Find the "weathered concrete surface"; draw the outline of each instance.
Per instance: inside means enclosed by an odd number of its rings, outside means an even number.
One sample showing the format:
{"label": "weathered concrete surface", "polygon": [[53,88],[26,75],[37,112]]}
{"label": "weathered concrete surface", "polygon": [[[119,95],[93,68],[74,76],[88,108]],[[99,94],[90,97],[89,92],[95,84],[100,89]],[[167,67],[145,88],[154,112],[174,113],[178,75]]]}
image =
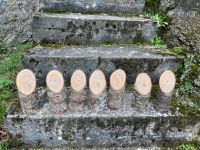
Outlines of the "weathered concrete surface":
{"label": "weathered concrete surface", "polygon": [[40,0],[40,9],[46,11],[44,10],[51,11],[62,11],[69,12],[88,13],[134,13],[138,14],[142,12],[143,8],[144,8],[145,0],[75,0]]}
{"label": "weathered concrete surface", "polygon": [[[47,102],[40,111],[36,115],[28,116],[20,112],[18,107],[17,109],[14,104],[5,119],[5,125],[8,130],[9,136],[13,147],[47,147],[56,148],[60,147],[77,148],[85,147],[89,148],[96,147],[94,148],[125,147],[136,147],[161,146],[165,147],[169,146],[172,147],[184,143],[184,144],[192,142],[194,140],[200,139],[198,133],[200,129],[200,122],[194,118],[183,118],[178,115],[174,115],[170,113],[166,114],[161,114],[155,111],[153,107],[149,104],[147,111],[139,113],[128,103],[123,106],[120,110],[115,111],[111,111],[107,109],[99,111],[88,110],[87,108],[81,112],[72,113],[68,112],[62,115],[55,115],[48,111],[49,104]],[[129,92],[124,99],[128,102],[135,101]]]}
{"label": "weathered concrete surface", "polygon": [[27,41],[31,39],[31,34],[32,36],[31,29],[32,15],[39,10],[39,5],[38,0],[1,0],[0,3],[0,40],[2,40],[8,45],[16,45]]}
{"label": "weathered concrete surface", "polygon": [[165,12],[166,12],[167,16],[172,19],[168,36],[166,36],[166,41],[173,46],[184,46],[187,50],[192,51],[200,51],[200,29],[199,31],[200,25],[200,0],[168,0],[168,4],[165,0],[161,0],[160,9]]}
{"label": "weathered concrete surface", "polygon": [[22,56],[24,68],[31,69],[36,75],[37,80],[40,85],[44,85],[46,76],[49,71],[56,69],[63,73],[64,76],[67,83],[68,84],[71,77],[73,73],[76,69],[81,69],[85,72],[88,79],[92,72],[97,68],[101,69],[104,73],[108,80],[111,74],[111,73],[117,69],[122,69],[126,72],[127,76],[127,81],[129,84],[133,84],[138,73],[147,72],[151,77],[153,82],[158,81],[161,74],[164,70],[169,69],[175,73],[181,60],[172,56],[163,56],[158,54],[152,53],[153,49],[149,48],[127,47],[121,47],[105,48],[101,47],[77,48],[68,47],[56,49],[39,47],[40,48],[35,48],[31,51],[27,53],[23,53]]}
{"label": "weathered concrete surface", "polygon": [[93,15],[71,14],[46,14],[40,13],[42,14],[36,14],[33,18],[33,22],[32,26],[33,30],[33,41],[37,43],[55,43],[62,44],[85,45],[99,45],[106,42],[108,43],[112,42],[113,43],[129,43],[146,42],[150,42],[156,35],[157,28],[157,24],[148,19],[141,18],[137,17],[120,17],[104,15]]}

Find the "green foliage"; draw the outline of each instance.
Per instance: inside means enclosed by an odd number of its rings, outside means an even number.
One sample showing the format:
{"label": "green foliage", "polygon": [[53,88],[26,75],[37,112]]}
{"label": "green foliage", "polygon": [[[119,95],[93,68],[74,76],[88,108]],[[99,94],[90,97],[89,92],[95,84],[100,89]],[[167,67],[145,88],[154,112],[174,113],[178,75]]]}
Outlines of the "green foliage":
{"label": "green foliage", "polygon": [[6,111],[8,106],[6,106],[8,105],[4,103],[6,102],[0,102],[1,106],[0,107],[0,128],[4,127],[3,126],[3,117]]}
{"label": "green foliage", "polygon": [[10,48],[4,44],[4,43],[0,41],[0,54],[5,54],[10,51]]}
{"label": "green foliage", "polygon": [[8,149],[8,144],[6,143],[0,143],[0,150],[8,150],[9,148]]}
{"label": "green foliage", "polygon": [[176,55],[184,55],[185,53],[185,52],[184,48],[178,47],[176,47],[172,49],[169,51]]}
{"label": "green foliage", "polygon": [[166,29],[167,31],[167,26],[169,25],[167,21],[167,18],[163,16],[158,12],[152,13],[152,12],[150,13],[145,13],[144,16],[149,18],[158,24],[158,35],[160,35],[156,37],[151,41],[155,48],[159,49],[164,48],[166,48],[167,47],[164,42],[161,38],[162,36],[163,38],[162,33],[165,33]]}
{"label": "green foliage", "polygon": [[[198,97],[193,97],[191,101],[190,100],[188,104],[190,108],[194,108],[199,110],[199,113],[200,113],[200,101]],[[200,114],[199,115],[200,115]]]}
{"label": "green foliage", "polygon": [[21,57],[20,53],[16,52],[12,54],[11,54],[3,59],[4,60],[0,61],[0,76],[3,76],[8,79],[9,78],[13,79],[11,80],[15,79],[13,78],[16,72],[22,68]]}
{"label": "green foliage", "polygon": [[200,119],[200,108],[194,104],[193,107],[190,103],[192,102],[190,100],[189,103],[190,104],[184,103],[183,102],[178,100],[179,99],[173,98],[171,107],[173,112],[175,112],[178,107],[180,113],[184,116],[186,117],[190,117],[196,120],[196,119]]}
{"label": "green foliage", "polygon": [[146,5],[151,6],[155,5],[156,1],[157,0],[147,0],[146,3]]}
{"label": "green foliage", "polygon": [[200,100],[198,94],[194,94],[197,93],[199,93],[199,89],[200,87],[196,87],[195,84],[195,82],[199,74],[200,64],[198,60],[198,55],[190,54],[192,53],[186,52],[183,53],[185,57],[184,62],[179,69],[177,75],[177,86],[175,94],[176,97],[178,102],[176,107],[180,108],[180,112],[186,116],[190,116],[194,117],[195,116],[200,118]]}
{"label": "green foliage", "polygon": [[[199,96],[200,82],[200,54],[194,53],[194,54],[190,51],[186,51],[186,50],[180,47],[176,47],[172,49],[169,51],[177,56],[181,55],[185,57],[183,62],[180,67],[180,68],[177,73],[177,83],[175,97],[176,95],[176,100],[184,105],[185,105],[183,109],[185,114],[191,114],[195,116],[200,116],[200,100]],[[148,12],[147,13],[143,15],[149,18],[158,23],[159,27],[158,35],[161,36],[155,38],[152,42],[152,43],[155,47],[156,48],[162,48],[164,47],[164,43],[161,38],[160,37],[165,37],[165,33],[166,33],[168,29],[168,25],[171,23],[171,19],[160,10],[159,9],[159,1],[157,0],[146,0],[146,5],[145,12]]]}
{"label": "green foliage", "polygon": [[151,19],[156,22],[157,22],[159,27],[167,27],[168,26],[168,22],[167,22],[165,17],[164,17],[158,13],[154,13],[156,14],[151,15]]}
{"label": "green foliage", "polygon": [[14,47],[8,47],[9,51],[8,50],[6,54],[1,54],[0,57],[1,57],[0,64],[0,127],[4,126],[3,125],[3,115],[5,114],[6,110],[10,103],[15,97],[16,99],[16,93],[14,85],[17,72],[21,70],[22,69],[21,52],[22,52],[33,47],[34,45],[30,42],[27,43],[21,44]]}
{"label": "green foliage", "polygon": [[34,47],[34,44],[32,42],[28,42],[26,43],[17,45],[17,46],[13,48],[19,52],[20,50],[20,52],[25,50],[30,49]]}
{"label": "green foliage", "polygon": [[16,73],[17,72],[21,69],[22,69],[21,54],[22,51],[29,49],[33,47],[33,44],[31,43],[27,43],[18,45],[15,47],[9,48],[13,50],[9,52],[11,53],[7,53],[0,62],[0,77],[1,79],[3,75],[6,79],[10,79],[13,80]]}
{"label": "green foliage", "polygon": [[144,16],[149,18],[155,22],[157,22],[159,28],[160,27],[166,28],[168,25],[168,23],[166,17],[162,16],[160,13],[156,12],[157,13],[145,13]]}
{"label": "green foliage", "polygon": [[0,79],[0,90],[2,90],[10,86],[11,84],[12,86],[14,82],[12,80],[4,79]]}
{"label": "green foliage", "polygon": [[178,71],[177,80],[178,78],[178,87],[176,92],[176,96],[177,96],[179,100],[185,100],[185,97],[188,97],[190,93],[191,95],[192,93],[194,88],[193,85],[194,80],[197,78],[198,74],[198,63],[197,65],[195,59],[194,55],[190,54],[187,54],[185,57],[184,62],[181,66],[179,70]]}
{"label": "green foliage", "polygon": [[192,83],[188,82],[185,82],[184,84],[180,86],[180,89],[183,93],[188,92],[186,93],[191,93],[193,89]]}
{"label": "green foliage", "polygon": [[181,146],[177,147],[177,150],[197,150],[197,147],[191,144],[182,144]]}
{"label": "green foliage", "polygon": [[156,37],[152,40],[152,45],[153,43],[154,47],[158,49],[162,48],[166,48],[166,47],[163,40],[162,41],[161,37]]}

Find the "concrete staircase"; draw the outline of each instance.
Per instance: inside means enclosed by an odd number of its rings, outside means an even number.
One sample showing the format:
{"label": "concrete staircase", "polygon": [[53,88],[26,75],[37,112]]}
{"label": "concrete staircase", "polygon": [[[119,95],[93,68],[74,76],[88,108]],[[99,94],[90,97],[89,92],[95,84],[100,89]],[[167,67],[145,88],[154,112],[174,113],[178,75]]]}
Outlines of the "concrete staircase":
{"label": "concrete staircase", "polygon": [[[116,147],[137,147],[160,146],[174,146],[183,142],[191,142],[197,135],[196,131],[200,125],[191,119],[183,119],[178,113],[174,114],[170,112],[163,114],[155,110],[152,103],[149,104],[146,110],[136,111],[132,105],[135,95],[131,89],[127,87],[125,96],[122,98],[124,102],[122,107],[118,110],[111,110],[105,106],[103,109],[91,110],[85,107],[82,111],[72,112],[68,111],[62,114],[54,114],[48,111],[49,105],[46,94],[45,85],[45,80],[49,71],[54,70],[58,70],[63,74],[68,90],[70,85],[70,79],[75,70],[79,69],[83,70],[86,75],[87,81],[94,70],[101,69],[105,75],[108,83],[111,73],[117,69],[123,69],[127,75],[127,85],[132,85],[139,73],[144,72],[149,74],[154,85],[157,84],[161,74],[166,70],[170,70],[176,72],[182,59],[173,56],[157,54],[154,48],[139,46],[133,46],[134,43],[150,43],[156,36],[157,28],[157,24],[149,19],[138,17],[126,17],[126,13],[136,15],[141,14],[145,4],[145,0],[40,0],[40,12],[34,15],[33,20],[33,41],[39,45],[28,52],[22,54],[23,63],[25,69],[30,69],[36,76],[38,88],[36,93],[38,101],[43,101],[38,113],[32,115],[23,113],[17,104],[13,104],[5,118],[5,122],[13,145],[15,147],[61,147],[78,148],[89,147],[100,148],[105,147],[109,148]],[[62,46],[58,48],[47,47],[43,44],[61,44]],[[101,46],[105,43],[112,43],[114,46],[109,47]],[[106,102],[106,94],[98,99]],[[70,98],[66,99],[70,104]],[[121,16],[112,16],[117,14]],[[86,102],[88,98],[86,95]]]}
{"label": "concrete staircase", "polygon": [[38,14],[33,17],[33,40],[37,43],[48,43],[65,44],[88,45],[100,45],[104,43],[131,44],[140,42],[142,43],[146,42],[150,42],[156,36],[156,32],[157,28],[156,23],[148,19],[141,18],[135,17],[121,17],[105,15],[94,15],[72,14]]}

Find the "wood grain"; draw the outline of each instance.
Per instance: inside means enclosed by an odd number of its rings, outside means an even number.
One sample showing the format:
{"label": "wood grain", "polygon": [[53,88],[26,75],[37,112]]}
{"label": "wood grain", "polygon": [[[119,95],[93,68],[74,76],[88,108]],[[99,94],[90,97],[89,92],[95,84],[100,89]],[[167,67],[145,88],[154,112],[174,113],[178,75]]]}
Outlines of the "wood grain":
{"label": "wood grain", "polygon": [[105,89],[106,87],[106,79],[104,73],[100,70],[95,70],[91,75],[89,81],[89,87],[92,94],[96,96],[100,95]]}
{"label": "wood grain", "polygon": [[137,77],[134,85],[134,89],[140,94],[143,96],[149,95],[151,93],[152,85],[151,79],[147,73],[139,73]]}
{"label": "wood grain", "polygon": [[17,88],[19,91],[20,92],[23,94],[27,96],[30,95],[35,91],[36,87],[36,80],[35,76],[31,70],[25,69],[21,71],[20,71],[17,76],[16,81]]}
{"label": "wood grain", "polygon": [[49,72],[47,76],[46,81],[47,86],[49,89],[50,90],[55,93],[57,93],[61,92],[64,86],[64,80],[63,76],[60,72],[56,70],[53,70]]}

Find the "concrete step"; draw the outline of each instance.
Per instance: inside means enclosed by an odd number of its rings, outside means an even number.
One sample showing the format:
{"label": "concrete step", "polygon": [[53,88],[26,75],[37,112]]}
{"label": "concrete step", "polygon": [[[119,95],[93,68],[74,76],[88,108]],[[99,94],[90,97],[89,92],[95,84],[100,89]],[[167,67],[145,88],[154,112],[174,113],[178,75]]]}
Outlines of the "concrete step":
{"label": "concrete step", "polygon": [[181,58],[178,58],[171,56],[156,54],[151,48],[129,47],[112,47],[114,48],[95,47],[81,48],[69,47],[57,48],[59,49],[50,48],[38,47],[29,52],[23,53],[22,55],[23,60],[24,68],[32,70],[36,75],[37,80],[39,85],[45,85],[45,79],[48,72],[54,69],[58,70],[63,74],[68,85],[73,72],[77,69],[81,69],[85,72],[88,79],[91,74],[94,70],[98,68],[102,70],[108,80],[112,72],[117,69],[122,69],[126,72],[127,76],[127,84],[133,84],[136,78],[137,74],[144,72],[148,73],[152,79],[153,83],[157,82],[162,72],[168,69],[173,70],[171,71],[176,72],[181,61]]}
{"label": "concrete step", "polygon": [[56,115],[48,111],[49,105],[47,102],[39,112],[34,115],[23,114],[19,107],[21,105],[13,105],[5,117],[5,126],[10,136],[10,141],[13,147],[22,148],[30,147],[39,148],[43,147],[48,148],[67,148],[72,149],[93,148],[97,149],[102,148],[113,148],[135,147],[161,146],[165,148],[169,146],[171,147],[179,145],[183,143],[186,144],[199,139],[198,133],[200,129],[199,119],[192,117],[192,118],[181,116],[177,114],[168,113],[164,114],[157,112],[150,105],[147,111],[140,113],[136,111],[130,106],[129,108],[125,108],[115,111],[105,110],[101,112],[97,112],[90,110],[85,110],[81,112],[68,112]]}
{"label": "concrete step", "polygon": [[132,13],[137,14],[141,13],[143,9],[145,4],[145,0],[40,0],[40,10],[42,10],[50,12],[60,11],[63,12],[69,12],[88,13]]}
{"label": "concrete step", "polygon": [[157,23],[153,22],[149,19],[142,18],[136,17],[121,17],[105,15],[93,15],[71,14],[46,14],[40,13],[42,14],[36,14],[33,18],[32,29],[33,27],[33,41],[37,43],[51,43],[81,45],[100,45],[103,43],[131,43],[146,42],[150,42],[156,35],[157,27]]}

